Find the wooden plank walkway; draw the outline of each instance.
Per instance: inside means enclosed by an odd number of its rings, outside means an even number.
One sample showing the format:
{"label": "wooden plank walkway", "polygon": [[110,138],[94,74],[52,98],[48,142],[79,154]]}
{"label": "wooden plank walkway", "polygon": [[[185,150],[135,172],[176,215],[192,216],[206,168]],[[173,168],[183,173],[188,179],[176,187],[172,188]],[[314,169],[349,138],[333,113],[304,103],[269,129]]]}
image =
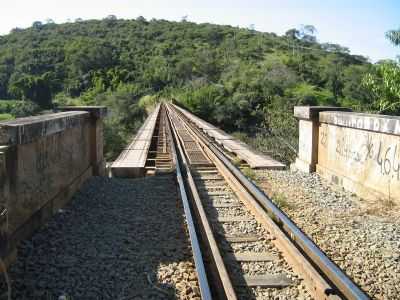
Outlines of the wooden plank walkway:
{"label": "wooden plank walkway", "polygon": [[150,114],[137,133],[135,137],[129,145],[121,153],[111,166],[111,172],[113,177],[138,177],[143,176],[145,170],[145,166],[154,131],[159,113],[160,105],[158,105],[154,111]]}
{"label": "wooden plank walkway", "polygon": [[244,143],[236,139],[222,130],[203,120],[194,115],[186,110],[176,106],[175,107],[191,120],[208,135],[211,137],[228,151],[237,155],[241,159],[247,162],[251,168],[258,169],[284,169],[285,165],[275,160],[269,156],[254,150]]}

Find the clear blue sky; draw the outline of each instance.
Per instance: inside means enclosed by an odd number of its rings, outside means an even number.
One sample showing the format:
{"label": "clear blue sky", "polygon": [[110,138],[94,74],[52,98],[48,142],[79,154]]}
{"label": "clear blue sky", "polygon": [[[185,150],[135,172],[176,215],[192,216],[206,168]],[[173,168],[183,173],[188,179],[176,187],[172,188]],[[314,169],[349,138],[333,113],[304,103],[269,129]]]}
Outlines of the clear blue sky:
{"label": "clear blue sky", "polygon": [[6,34],[13,28],[18,27],[22,28],[30,26],[33,21],[43,21],[50,18],[59,23],[78,18],[86,19],[101,18],[111,14],[121,18],[135,18],[141,15],[148,19],[154,18],[180,21],[183,16],[187,15],[189,21],[200,22],[206,22],[244,27],[254,24],[256,30],[282,34],[288,29],[300,26],[302,24],[312,24],[318,29],[318,41],[337,43],[347,47],[355,54],[360,54],[370,57],[372,61],[387,58],[395,58],[400,52],[400,48],[396,48],[385,39],[384,34],[388,29],[396,29],[400,27],[400,0],[297,0],[249,0],[245,1],[233,0],[204,0],[198,1],[188,0],[72,0],[3,0],[0,12],[0,34]]}

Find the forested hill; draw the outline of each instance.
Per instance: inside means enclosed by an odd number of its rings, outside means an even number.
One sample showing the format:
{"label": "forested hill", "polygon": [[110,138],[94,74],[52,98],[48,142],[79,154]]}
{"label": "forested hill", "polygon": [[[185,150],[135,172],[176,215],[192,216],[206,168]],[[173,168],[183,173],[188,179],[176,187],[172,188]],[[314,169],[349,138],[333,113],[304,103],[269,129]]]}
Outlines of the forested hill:
{"label": "forested hill", "polygon": [[[132,83],[149,93],[156,93],[166,88],[177,87],[195,83],[201,85],[222,83],[228,84],[229,92],[233,89],[246,90],[250,89],[254,94],[260,89],[272,88],[271,92],[283,95],[285,91],[296,94],[303,92],[315,90],[317,99],[327,103],[343,102],[345,98],[356,102],[363,100],[366,95],[355,86],[360,85],[360,75],[364,73],[368,67],[365,57],[349,55],[347,49],[337,45],[316,43],[312,28],[307,27],[301,31],[295,29],[289,30],[285,36],[280,37],[274,34],[226,26],[157,20],[147,21],[142,18],[135,20],[118,20],[111,17],[101,21],[96,20],[62,24],[43,24],[36,21],[32,27],[24,30],[15,29],[8,35],[0,37],[0,99],[25,97],[43,105],[50,105],[51,97],[62,91],[75,98],[88,90],[103,85],[105,89],[116,89],[120,83]],[[238,81],[244,84],[238,86]]]}
{"label": "forested hill", "polygon": [[[319,44],[314,35],[315,29],[311,26],[288,30],[284,36],[229,26],[158,20],[148,21],[141,17],[135,20],[121,20],[111,16],[105,19],[61,24],[35,22],[29,29],[14,29],[10,34],[0,37],[0,99],[20,99],[31,100],[43,108],[50,108],[55,103],[108,104],[114,111],[112,123],[120,130],[127,132],[136,126],[131,119],[139,119],[143,112],[143,103],[154,101],[160,97],[174,97],[194,112],[230,131],[241,131],[251,135],[252,128],[273,126],[275,122],[281,125],[286,123],[294,105],[305,104],[341,105],[363,107],[369,107],[373,101],[373,96],[362,82],[364,76],[372,67],[365,57],[350,55],[348,49],[334,44]],[[292,123],[289,130],[295,130]]]}

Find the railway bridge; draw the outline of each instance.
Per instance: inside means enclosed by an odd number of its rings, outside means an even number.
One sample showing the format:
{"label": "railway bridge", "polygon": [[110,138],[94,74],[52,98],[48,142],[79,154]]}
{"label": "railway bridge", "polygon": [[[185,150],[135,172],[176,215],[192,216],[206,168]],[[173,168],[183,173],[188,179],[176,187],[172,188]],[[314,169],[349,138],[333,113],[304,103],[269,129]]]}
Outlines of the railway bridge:
{"label": "railway bridge", "polygon": [[[341,266],[331,252],[324,251],[310,234],[290,217],[253,174],[287,169],[285,165],[258,151],[173,103],[164,102],[157,105],[132,140],[115,161],[106,165],[103,155],[103,119],[107,113],[106,107],[64,107],[57,113],[5,122],[0,125],[0,229],[0,250],[3,279],[0,284],[1,297],[12,299],[325,299],[366,299],[376,296],[360,278]],[[381,130],[372,116],[357,116],[370,120],[372,128],[366,128],[367,121],[352,121],[349,110],[326,108],[301,107],[294,110],[299,120],[300,137],[298,158],[291,168],[308,173],[316,170],[328,179],[360,194],[369,192],[371,179],[365,182],[354,176],[339,176],[346,163],[337,158],[337,167],[329,158],[329,149],[333,148],[329,135],[341,138],[340,134],[356,135],[356,130],[369,130],[375,134],[397,134],[394,121]],[[378,157],[388,143],[384,137],[376,148],[372,142],[366,157],[349,150],[344,137],[338,155],[348,159],[373,160],[373,150]],[[374,192],[374,196],[385,194],[382,183]],[[390,161],[390,171],[396,176],[396,166]],[[383,173],[389,168],[383,157]],[[396,291],[392,289],[382,299],[391,294]]]}

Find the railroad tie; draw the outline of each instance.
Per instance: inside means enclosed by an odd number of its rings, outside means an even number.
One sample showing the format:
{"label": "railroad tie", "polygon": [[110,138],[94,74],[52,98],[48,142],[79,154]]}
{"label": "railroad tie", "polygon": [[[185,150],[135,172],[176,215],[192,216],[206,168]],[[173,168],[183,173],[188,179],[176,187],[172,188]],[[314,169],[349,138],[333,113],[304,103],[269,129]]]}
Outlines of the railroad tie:
{"label": "railroad tie", "polygon": [[230,243],[243,243],[252,242],[256,242],[260,240],[260,237],[256,235],[228,235],[224,236],[221,236],[221,239],[225,238],[226,241]]}
{"label": "railroad tie", "polygon": [[276,261],[279,259],[278,256],[271,254],[267,252],[243,252],[241,253],[230,253],[226,255],[226,258],[231,261],[244,262],[259,262],[272,261]]}
{"label": "railroad tie", "polygon": [[[255,287],[272,288],[281,288],[289,286],[293,284],[293,281],[285,274],[264,274],[262,275],[252,275],[236,276],[234,279],[236,285],[241,286]],[[230,253],[223,255],[227,263],[246,262],[256,262],[275,261],[279,259],[276,255],[265,252],[245,252],[241,253]],[[247,242],[249,238],[255,239],[257,241],[259,237],[255,236],[249,236],[251,237],[241,236],[242,239]],[[227,238],[232,239],[232,236]]]}
{"label": "railroad tie", "polygon": [[220,191],[203,193],[204,190],[199,190],[199,191],[201,195],[216,196],[229,196],[233,197],[234,194],[231,192],[226,192]]}
{"label": "railroad tie", "polygon": [[217,222],[225,223],[236,222],[248,222],[253,220],[247,216],[227,216],[223,217],[219,216],[217,218],[212,220],[212,221]]}
{"label": "railroad tie", "polygon": [[[232,191],[227,186],[223,185],[201,185],[203,186],[199,186],[198,189],[199,192],[208,192],[208,194],[211,193],[232,193]],[[211,191],[212,190],[214,191]]]}
{"label": "railroad tie", "polygon": [[243,277],[239,277],[235,278],[236,284],[240,286],[256,287],[273,288],[281,288],[293,285],[293,281],[285,274],[264,274],[262,275],[244,275]]}
{"label": "railroad tie", "polygon": [[212,174],[208,175],[206,174],[204,175],[195,175],[192,177],[196,180],[224,180],[222,176],[218,174]]}
{"label": "railroad tie", "polygon": [[230,203],[214,203],[210,205],[210,207],[217,208],[227,208],[242,207],[243,205],[239,202],[232,202]]}
{"label": "railroad tie", "polygon": [[219,174],[219,172],[215,169],[199,169],[194,172],[194,173],[199,175],[206,174]]}

